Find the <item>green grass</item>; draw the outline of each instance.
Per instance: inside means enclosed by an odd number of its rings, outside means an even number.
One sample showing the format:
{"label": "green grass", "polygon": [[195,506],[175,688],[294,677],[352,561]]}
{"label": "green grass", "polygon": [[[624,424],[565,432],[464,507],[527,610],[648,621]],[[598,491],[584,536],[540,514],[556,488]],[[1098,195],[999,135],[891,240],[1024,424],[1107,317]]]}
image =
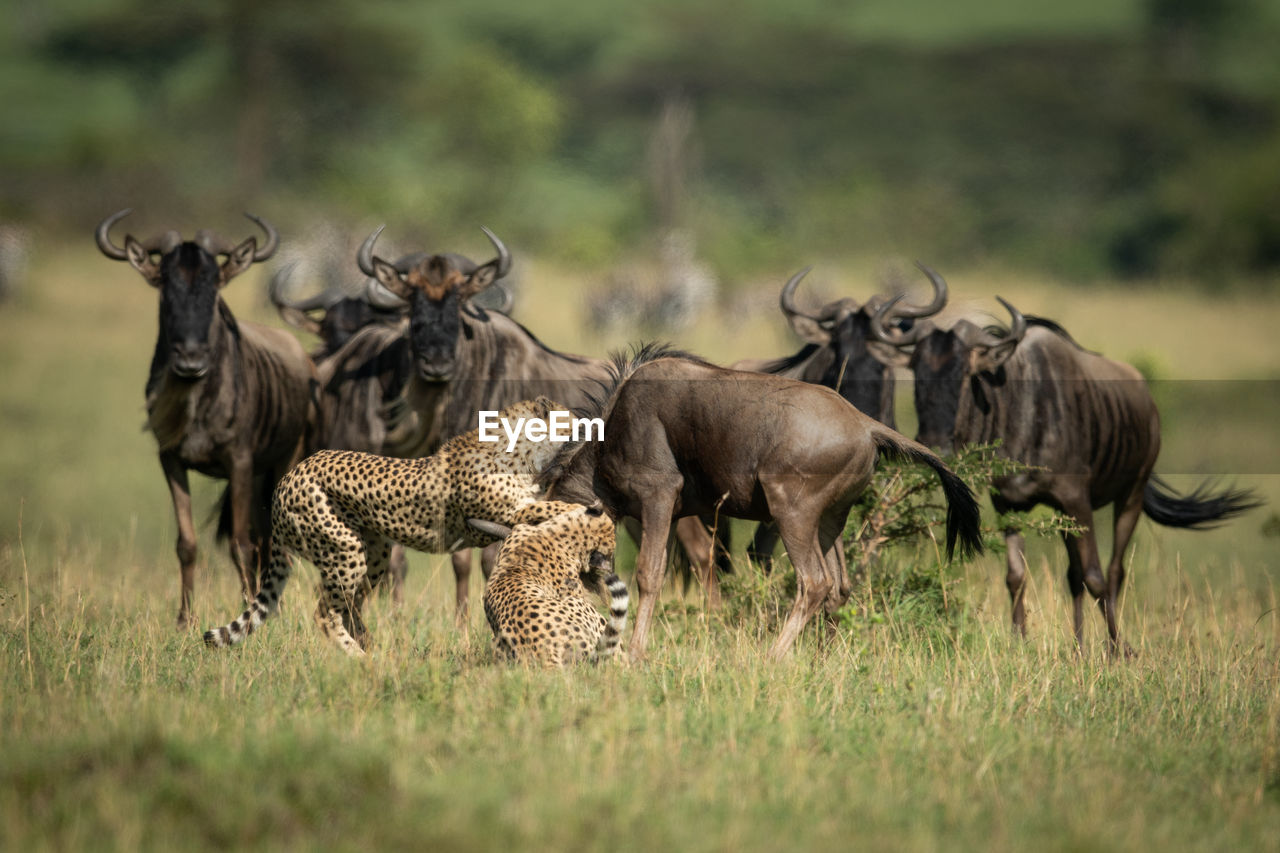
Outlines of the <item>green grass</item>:
{"label": "green grass", "polygon": [[[544,674],[496,663],[481,612],[474,607],[466,634],[453,628],[448,560],[413,554],[405,606],[398,611],[381,595],[368,608],[376,648],[368,662],[352,662],[327,646],[312,622],[314,570],[296,573],[278,617],[236,650],[216,654],[173,627],[178,587],[168,497],[142,421],[142,386],[154,336],[155,296],[133,273],[79,246],[38,256],[32,285],[0,313],[0,738],[0,848],[17,850],[253,847],[635,849],[1275,849],[1280,843],[1280,622],[1276,539],[1262,532],[1280,497],[1280,467],[1217,467],[1265,494],[1271,505],[1217,531],[1169,532],[1143,521],[1132,547],[1121,625],[1139,657],[1121,664],[1107,658],[1101,620],[1090,604],[1084,654],[1072,645],[1061,545],[1031,542],[1028,641],[1011,639],[999,557],[988,556],[958,571],[947,619],[932,622],[909,610],[806,632],[791,660],[769,664],[771,583],[744,574],[718,614],[669,589],[645,661]],[[999,289],[1034,303],[1074,305],[1068,327],[1094,349],[1155,352],[1173,378],[1189,355],[1163,344],[1175,329],[1238,324],[1202,376],[1274,379],[1276,348],[1258,330],[1280,310],[1275,298],[1240,307],[1178,294],[1147,294],[1147,322],[1117,324],[1104,312],[1130,298],[1095,288],[1086,301],[1044,282]],[[598,354],[609,344],[578,335],[570,306],[586,282],[533,266],[521,318],[553,345]],[[1165,442],[1190,456],[1198,444],[1231,448],[1219,465],[1275,456],[1274,437],[1258,425],[1213,424],[1191,397],[1168,420]],[[702,322],[681,339],[718,359],[743,357],[750,346],[789,347],[771,304],[725,336],[721,320]],[[219,624],[240,610],[234,571],[203,530],[196,593],[197,624]],[[1256,385],[1227,383],[1245,397],[1217,402],[1266,419],[1276,401],[1249,397]],[[236,312],[265,317],[248,276],[227,291]],[[217,487],[197,481],[197,512],[211,508]]]}

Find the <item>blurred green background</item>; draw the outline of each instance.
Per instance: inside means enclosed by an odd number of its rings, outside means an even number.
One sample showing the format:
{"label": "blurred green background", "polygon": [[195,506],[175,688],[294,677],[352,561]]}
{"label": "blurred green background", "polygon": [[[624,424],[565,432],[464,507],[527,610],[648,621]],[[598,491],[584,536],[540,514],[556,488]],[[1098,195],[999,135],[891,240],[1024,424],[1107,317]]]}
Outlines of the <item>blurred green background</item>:
{"label": "blurred green background", "polygon": [[129,204],[140,209],[135,226],[230,227],[247,208],[294,229],[320,219],[347,229],[383,221],[433,240],[475,235],[481,222],[541,256],[598,270],[672,226],[694,235],[698,253],[731,285],[761,266],[790,268],[818,257],[927,256],[934,265],[1032,270],[1061,279],[1189,277],[1208,286],[1263,287],[1280,267],[1280,6],[1273,0],[1079,0],[1070,4],[988,0],[667,0],[650,3],[562,0],[259,0],[160,2],[149,0],[15,0],[0,19],[0,220],[79,237],[107,212]]}

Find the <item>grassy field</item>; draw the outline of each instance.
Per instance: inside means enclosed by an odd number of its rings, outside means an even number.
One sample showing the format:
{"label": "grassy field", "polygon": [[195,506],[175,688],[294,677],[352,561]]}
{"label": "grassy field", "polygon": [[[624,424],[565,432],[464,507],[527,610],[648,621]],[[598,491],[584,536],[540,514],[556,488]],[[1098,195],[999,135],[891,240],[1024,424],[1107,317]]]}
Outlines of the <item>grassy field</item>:
{"label": "grassy field", "polygon": [[[959,271],[949,280],[959,303],[988,310],[995,292],[1063,322],[1086,346],[1153,366],[1165,411],[1167,472],[1183,488],[1210,473],[1259,489],[1271,505],[1215,532],[1168,532],[1143,521],[1133,544],[1121,624],[1139,657],[1118,665],[1105,656],[1101,619],[1091,611],[1083,656],[1072,646],[1060,544],[1032,542],[1029,642],[1012,640],[998,555],[958,569],[949,614],[936,621],[892,611],[833,632],[812,628],[788,662],[768,664],[769,612],[750,573],[731,582],[725,610],[708,614],[696,595],[668,590],[646,661],[544,674],[496,664],[478,607],[464,633],[453,628],[447,560],[413,555],[405,608],[378,597],[369,605],[376,652],[358,664],[328,648],[311,622],[313,570],[298,572],[278,618],[236,651],[215,654],[173,629],[178,587],[168,498],[143,420],[142,387],[155,333],[155,295],[133,272],[79,245],[41,247],[29,286],[0,312],[0,849],[259,847],[633,849],[1257,849],[1280,848],[1280,563],[1273,514],[1280,503],[1280,468],[1273,428],[1280,410],[1280,297],[1206,298],[1176,287],[1127,293]],[[770,301],[783,275],[683,333],[680,342],[722,361],[795,347]],[[587,278],[531,264],[518,316],[553,346],[598,354],[628,341],[587,338],[574,325]],[[204,530],[196,591],[197,623],[221,622],[240,608],[233,569]],[[261,278],[245,276],[226,294],[238,314],[276,322],[261,306]],[[862,296],[873,276],[854,265],[814,276],[832,293],[843,283]],[[197,511],[211,509],[217,487],[196,482]]]}

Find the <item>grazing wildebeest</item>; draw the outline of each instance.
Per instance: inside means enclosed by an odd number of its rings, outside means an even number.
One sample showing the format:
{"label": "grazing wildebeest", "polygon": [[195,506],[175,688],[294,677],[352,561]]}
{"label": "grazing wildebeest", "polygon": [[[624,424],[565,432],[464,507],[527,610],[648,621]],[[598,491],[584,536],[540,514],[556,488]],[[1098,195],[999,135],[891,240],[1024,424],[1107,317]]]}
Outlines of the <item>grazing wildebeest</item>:
{"label": "grazing wildebeest", "polygon": [[180,627],[189,624],[196,546],[188,483],[188,470],[229,481],[223,501],[221,533],[229,529],[232,555],[246,600],[256,592],[260,555],[267,552],[271,492],[279,478],[301,457],[308,430],[314,425],[315,368],[294,337],[285,331],[237,321],[218,291],[254,263],[268,259],[278,245],[278,232],[262,219],[248,215],[268,236],[262,248],[253,236],[236,246],[210,231],[198,230],[193,241],[185,241],[173,230],[142,242],[127,234],[123,249],[110,242],[110,227],[132,211],[126,208],[105,218],[94,232],[99,249],[110,259],[128,261],[160,294],[159,331],[146,388],[147,421],[158,443],[160,459],[171,493],[178,529],[176,549],[181,569]]}
{"label": "grazing wildebeest", "polygon": [[771,375],[720,368],[678,352],[651,346],[640,350],[632,360],[616,359],[613,390],[597,404],[604,421],[604,439],[566,446],[539,479],[549,487],[545,499],[589,503],[599,498],[612,517],[639,517],[643,527],[636,571],[640,599],[630,651],[641,655],[662,581],[668,527],[674,517],[717,511],[729,517],[776,522],[797,574],[798,588],[793,606],[771,653],[781,657],[825,600],[833,610],[850,595],[841,537],[849,511],[870,480],[879,455],[926,463],[939,474],[947,500],[947,550],[949,557],[959,537],[963,554],[981,551],[978,505],[969,489],[934,453],[860,412],[831,389]]}
{"label": "grazing wildebeest", "polygon": [[[992,501],[998,514],[1045,504],[1072,516],[1085,532],[1063,536],[1069,560],[1067,576],[1073,599],[1074,632],[1078,645],[1082,638],[1082,599],[1086,587],[1098,602],[1104,616],[1113,652],[1128,651],[1118,633],[1116,607],[1125,576],[1124,553],[1140,514],[1166,526],[1194,528],[1229,518],[1258,504],[1247,490],[1229,490],[1210,495],[1204,485],[1185,498],[1168,491],[1152,473],[1160,447],[1160,420],[1144,377],[1134,368],[1082,349],[1060,325],[1042,318],[1026,316],[1000,298],[1012,319],[1010,329],[985,329],[963,320],[944,331],[924,322],[905,332],[886,328],[883,321],[895,310],[892,301],[878,311],[873,328],[880,340],[899,346],[915,377],[915,401],[920,424],[918,440],[945,452],[974,443],[1002,442],[999,453],[1035,468],[995,480]],[[1007,530],[1007,582],[1015,629],[1025,636],[1024,594],[1026,574],[1023,536]],[[1094,530],[1093,511],[1114,503],[1114,541],[1110,565],[1103,575]]]}
{"label": "grazing wildebeest", "polygon": [[[876,295],[862,304],[848,297],[831,302],[812,314],[801,309],[795,303],[795,290],[811,268],[796,273],[784,286],[779,297],[779,305],[795,333],[808,342],[801,350],[789,356],[776,359],[745,359],[731,364],[732,369],[756,371],[826,386],[835,390],[862,412],[891,427],[895,427],[893,366],[897,360],[897,352],[870,334],[871,318],[886,299]],[[934,292],[932,300],[925,306],[898,306],[895,315],[897,322],[905,324],[937,314],[947,303],[947,286],[942,277],[925,265],[916,263],[929,280]],[[777,531],[773,525],[763,524],[758,527],[747,556],[768,572],[777,540]],[[722,551],[728,553],[727,527],[719,527]]]}
{"label": "grazing wildebeest", "polygon": [[[370,302],[381,307],[408,311],[408,328],[373,326],[361,331],[320,367],[326,446],[347,446],[361,435],[374,436],[380,446],[354,448],[409,457],[428,455],[446,439],[476,428],[479,410],[497,411],[519,400],[545,396],[572,408],[585,404],[588,394],[608,377],[608,365],[602,360],[558,352],[547,347],[522,325],[499,311],[480,308],[473,300],[509,272],[512,257],[503,242],[485,228],[497,256],[480,266],[459,255],[414,253],[391,263],[373,254],[380,227],[365,240],[357,254],[359,268],[377,281],[369,288]],[[453,555],[457,616],[465,618],[472,557],[468,551]],[[679,528],[694,560],[710,551],[705,531],[699,539],[690,524]],[[497,549],[489,550],[485,565],[486,575]]]}

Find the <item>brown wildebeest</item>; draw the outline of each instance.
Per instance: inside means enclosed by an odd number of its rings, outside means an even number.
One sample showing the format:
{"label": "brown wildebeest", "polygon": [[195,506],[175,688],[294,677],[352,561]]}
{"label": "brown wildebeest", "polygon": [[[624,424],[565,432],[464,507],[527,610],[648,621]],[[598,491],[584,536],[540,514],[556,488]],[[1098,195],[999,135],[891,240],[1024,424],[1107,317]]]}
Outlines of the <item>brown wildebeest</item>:
{"label": "brown wildebeest", "polygon": [[881,455],[924,463],[938,472],[947,500],[947,552],[950,557],[958,537],[963,554],[980,552],[979,511],[971,491],[934,453],[860,412],[830,388],[764,374],[730,370],[666,348],[648,346],[630,360],[615,359],[615,386],[598,404],[604,423],[604,439],[566,446],[539,479],[548,485],[546,499],[590,503],[599,498],[612,517],[640,517],[643,531],[636,565],[639,605],[630,650],[633,656],[643,653],[665,566],[666,535],[673,517],[717,511],[731,517],[776,522],[797,574],[798,588],[793,607],[771,652],[775,658],[786,654],[805,625],[829,597],[834,609],[850,595],[841,537],[849,511],[870,480]]}
{"label": "brown wildebeest", "polygon": [[308,431],[315,426],[315,368],[294,337],[283,330],[237,321],[218,293],[235,276],[271,256],[278,244],[278,233],[265,221],[249,215],[267,234],[267,243],[259,248],[254,236],[235,246],[211,231],[198,230],[193,241],[185,241],[173,230],[141,242],[127,234],[123,249],[110,242],[109,229],[132,210],[126,209],[105,218],[94,232],[98,248],[110,259],[128,261],[160,294],[159,331],[146,388],[147,421],[158,442],[160,459],[171,493],[178,529],[176,549],[181,570],[181,603],[177,618],[180,628],[190,623],[196,543],[188,483],[188,470],[227,480],[219,532],[231,534],[231,553],[246,601],[257,592],[259,557],[268,553],[271,495],[278,480],[301,456]]}
{"label": "brown wildebeest", "polygon": [[[1248,490],[1232,490],[1211,495],[1204,484],[1186,497],[1163,490],[1153,471],[1160,447],[1160,418],[1144,378],[1135,368],[1081,348],[1062,327],[1050,320],[1024,315],[1000,298],[1012,319],[1010,329],[985,329],[963,320],[943,331],[926,322],[905,333],[886,327],[884,320],[893,314],[894,302],[882,306],[872,328],[880,339],[905,349],[902,358],[913,369],[920,441],[948,452],[954,447],[1001,440],[1000,454],[1036,468],[995,480],[992,502],[998,514],[1045,504],[1072,516],[1085,529],[1081,535],[1064,534],[1076,641],[1082,643],[1084,590],[1095,597],[1105,619],[1113,653],[1129,652],[1118,632],[1116,607],[1125,576],[1124,553],[1141,514],[1165,526],[1195,528],[1224,520],[1259,504]],[[1013,625],[1022,636],[1026,632],[1023,598],[1027,576],[1023,536],[1012,529],[1006,532],[1008,569],[1006,581],[1011,600]],[[1092,511],[1114,503],[1113,549],[1108,572],[1102,574]]]}

